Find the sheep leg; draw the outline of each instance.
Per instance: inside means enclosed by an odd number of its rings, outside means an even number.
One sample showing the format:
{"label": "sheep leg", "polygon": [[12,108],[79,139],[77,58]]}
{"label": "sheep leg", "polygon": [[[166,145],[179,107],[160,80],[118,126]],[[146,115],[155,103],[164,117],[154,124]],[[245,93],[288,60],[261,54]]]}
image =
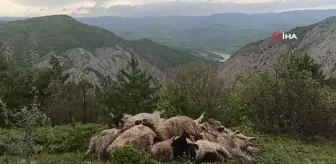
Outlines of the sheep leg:
{"label": "sheep leg", "polygon": [[259,149],[249,146],[246,148],[246,152],[247,151],[250,153],[254,153],[259,151]]}
{"label": "sheep leg", "polygon": [[237,134],[236,137],[241,139],[251,141],[251,140],[255,140],[257,138],[255,137],[248,137],[242,134]]}
{"label": "sheep leg", "polygon": [[226,148],[223,147],[217,151],[222,155],[225,156],[225,160],[226,158],[231,159],[236,159],[234,157]]}
{"label": "sheep leg", "polygon": [[86,152],[84,156],[84,161],[88,156],[88,155],[92,153],[94,148],[96,144],[96,141],[98,137],[96,136],[92,137],[90,139],[89,147],[88,145],[88,150]]}

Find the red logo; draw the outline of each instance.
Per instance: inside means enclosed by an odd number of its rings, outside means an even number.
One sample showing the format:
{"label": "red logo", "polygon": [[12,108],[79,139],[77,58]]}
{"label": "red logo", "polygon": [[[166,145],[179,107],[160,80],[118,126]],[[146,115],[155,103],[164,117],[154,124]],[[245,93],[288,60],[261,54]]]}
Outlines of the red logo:
{"label": "red logo", "polygon": [[272,36],[272,40],[278,42],[282,40],[282,32],[278,31],[274,31],[276,32],[273,32]]}

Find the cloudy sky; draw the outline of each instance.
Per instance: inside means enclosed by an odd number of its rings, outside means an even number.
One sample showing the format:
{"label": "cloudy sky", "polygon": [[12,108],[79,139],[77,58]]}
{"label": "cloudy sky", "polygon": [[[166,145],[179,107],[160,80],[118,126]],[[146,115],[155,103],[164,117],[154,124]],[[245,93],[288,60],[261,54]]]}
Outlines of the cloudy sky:
{"label": "cloudy sky", "polygon": [[27,17],[60,14],[66,14],[74,16],[130,16],[134,17],[141,16],[158,16],[181,15],[207,15],[215,13],[235,12],[250,13],[273,12],[278,12],[299,9],[336,9],[336,0],[0,0],[0,16]]}

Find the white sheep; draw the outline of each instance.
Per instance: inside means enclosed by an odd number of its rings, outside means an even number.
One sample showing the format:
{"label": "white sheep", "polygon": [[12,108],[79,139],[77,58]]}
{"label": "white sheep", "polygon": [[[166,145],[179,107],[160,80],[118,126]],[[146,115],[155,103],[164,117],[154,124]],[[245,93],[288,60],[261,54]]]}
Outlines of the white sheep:
{"label": "white sheep", "polygon": [[217,161],[225,162],[223,161],[227,162],[227,159],[234,159],[234,158],[231,154],[226,148],[215,142],[213,142],[205,140],[198,140],[194,143],[196,144],[200,147],[199,148],[197,151],[196,159],[195,159],[197,163],[208,162],[219,162]]}
{"label": "white sheep", "polygon": [[204,116],[204,112],[198,119],[194,120],[191,118],[184,116],[177,116],[167,119],[162,122],[160,122],[155,126],[152,128],[156,133],[158,135],[159,141],[162,141],[167,140],[175,136],[181,136],[185,131],[188,135],[197,137],[198,138],[202,137],[201,132],[203,131],[203,127],[200,123]]}
{"label": "white sheep", "polygon": [[154,138],[157,136],[153,130],[146,126],[140,124],[140,125],[133,126],[133,127],[125,131],[114,140],[111,145],[108,146],[107,151],[111,153],[112,150],[117,147],[131,147],[135,148],[139,150],[149,151],[150,146],[154,144]]}
{"label": "white sheep", "polygon": [[165,112],[164,110],[162,111],[155,111],[152,113],[141,113],[134,115],[124,114],[122,119],[121,122],[121,128],[124,130],[126,130],[134,126],[136,121],[143,120],[145,119],[151,123],[155,125],[159,123],[161,119],[161,114]]}
{"label": "white sheep", "polygon": [[90,138],[90,141],[88,149],[85,154],[85,158],[90,154],[92,154],[92,157],[93,159],[104,160],[107,158],[106,150],[109,145],[123,132],[119,129],[111,128],[113,129],[109,129],[101,131],[101,132],[94,136]]}

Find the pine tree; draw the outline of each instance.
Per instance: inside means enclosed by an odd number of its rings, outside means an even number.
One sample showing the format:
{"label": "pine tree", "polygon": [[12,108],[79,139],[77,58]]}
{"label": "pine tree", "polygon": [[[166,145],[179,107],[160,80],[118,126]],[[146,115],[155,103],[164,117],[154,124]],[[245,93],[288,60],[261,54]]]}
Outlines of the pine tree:
{"label": "pine tree", "polygon": [[89,82],[87,78],[83,77],[82,76],[81,80],[78,85],[81,91],[82,99],[83,118],[83,123],[87,123],[88,121],[88,102],[89,90],[95,87]]}
{"label": "pine tree", "polygon": [[145,71],[140,70],[139,63],[133,55],[129,63],[130,71],[128,71],[125,69],[119,72],[117,76],[117,80],[113,81],[109,79],[107,80],[103,89],[104,92],[103,97],[104,105],[106,106],[115,114],[116,118],[120,117],[124,113],[135,114],[141,112],[150,112],[154,110],[157,98],[154,94],[158,88],[154,85],[152,76],[148,75]]}
{"label": "pine tree", "polygon": [[62,80],[64,79],[61,79],[63,70],[63,68],[60,61],[59,60],[55,55],[52,55],[50,60],[49,63],[52,67],[49,70],[51,73],[54,80]]}

